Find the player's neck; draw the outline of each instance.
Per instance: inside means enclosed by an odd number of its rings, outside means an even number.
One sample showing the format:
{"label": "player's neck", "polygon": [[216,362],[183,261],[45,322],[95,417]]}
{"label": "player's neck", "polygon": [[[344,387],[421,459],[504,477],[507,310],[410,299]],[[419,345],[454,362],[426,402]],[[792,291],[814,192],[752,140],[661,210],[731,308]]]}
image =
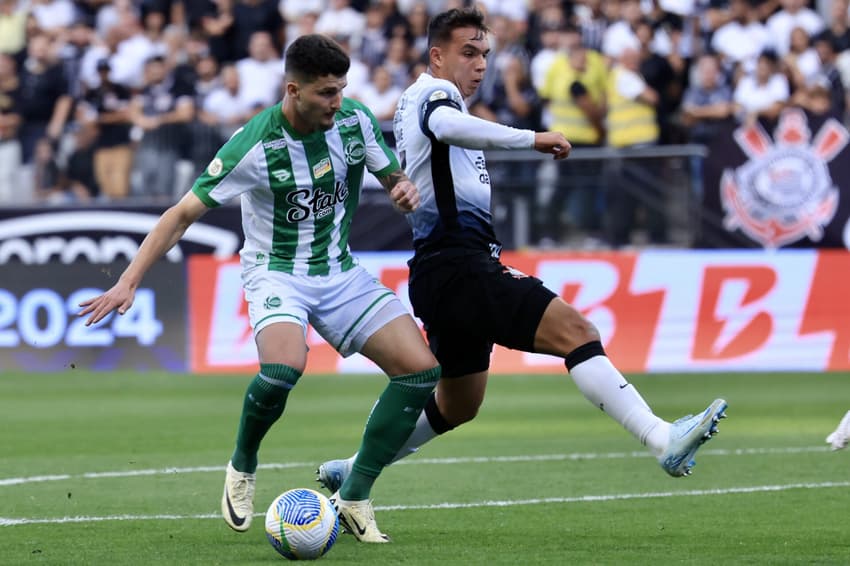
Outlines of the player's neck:
{"label": "player's neck", "polygon": [[297,111],[294,103],[288,96],[283,99],[281,106],[281,112],[290,129],[301,136],[307,136],[319,130],[318,126],[310,124],[303,120]]}

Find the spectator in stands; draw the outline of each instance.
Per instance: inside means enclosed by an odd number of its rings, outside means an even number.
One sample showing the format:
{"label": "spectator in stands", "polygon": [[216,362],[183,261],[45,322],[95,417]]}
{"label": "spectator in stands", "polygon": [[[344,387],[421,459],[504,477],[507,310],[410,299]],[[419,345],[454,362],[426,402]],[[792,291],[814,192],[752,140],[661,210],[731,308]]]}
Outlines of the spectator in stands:
{"label": "spectator in stands", "polygon": [[[256,107],[247,103],[240,95],[240,82],[239,75],[234,65],[228,63],[222,67],[220,74],[220,83],[204,100],[199,115],[199,119],[202,123],[214,128],[221,144],[229,138],[233,133],[256,113]],[[207,154],[203,167],[208,163],[211,154]]]}
{"label": "spectator in stands", "polygon": [[728,121],[734,117],[735,107],[731,89],[725,81],[718,58],[714,55],[707,54],[700,57],[697,61],[695,71],[694,81],[684,93],[682,104],[682,121],[689,134],[689,142],[709,145],[724,122]]}
{"label": "spectator in stands", "polygon": [[789,50],[781,59],[781,67],[789,80],[789,85],[792,91],[804,90],[815,77],[821,74],[821,61],[815,49],[812,47],[808,33],[801,27],[792,28]]}
{"label": "spectator in stands", "polygon": [[610,24],[603,37],[602,46],[602,53],[612,61],[616,61],[626,48],[632,48],[637,44],[636,28],[644,16],[639,0],[622,0],[619,4],[619,19]]}
{"label": "spectator in stands", "polygon": [[403,91],[399,86],[392,84],[392,78],[388,70],[382,66],[378,66],[373,69],[370,83],[366,85],[360,95],[360,99],[374,114],[381,124],[385,137],[392,132],[392,121],[396,108],[397,103]]}
{"label": "spectator in stands", "polygon": [[[60,177],[60,169],[56,153],[56,143],[47,138],[41,138],[36,141],[33,149],[32,180],[35,200],[51,203],[65,203]],[[18,199],[18,203],[23,202]]]}
{"label": "spectator in stands", "polygon": [[316,23],[316,32],[334,36],[344,36],[348,38],[352,52],[357,54],[365,27],[365,16],[350,6],[350,0],[329,0],[327,8],[321,12]]}
{"label": "spectator in stands", "polygon": [[422,3],[416,3],[411,8],[407,16],[411,40],[411,61],[427,60],[428,55],[427,40],[427,30],[429,19],[429,14],[426,5]]}
{"label": "spectator in stands", "polygon": [[835,65],[836,57],[834,41],[828,36],[820,35],[815,41],[815,49],[822,64],[817,72],[808,78],[794,90],[790,103],[814,114],[824,116],[829,115],[843,122],[846,110],[846,95],[839,71]]}
{"label": "spectator in stands", "polygon": [[121,30],[122,39],[118,45],[116,53],[110,58],[112,80],[135,89],[141,88],[144,83],[144,70],[146,61],[155,56],[165,57],[167,53],[167,46],[163,39],[164,15],[161,11],[149,10],[142,13],[144,19],[140,20],[134,13],[128,12],[123,15],[121,21],[117,24]]}
{"label": "spectator in stands", "polygon": [[790,93],[788,80],[779,70],[778,66],[779,60],[777,55],[772,49],[762,53],[758,59],[755,73],[741,78],[736,85],[733,98],[739,110],[738,117],[740,121],[746,124],[752,124],[760,118],[771,120],[776,119],[788,100]]}
{"label": "spectator in stands", "polygon": [[782,9],[772,15],[767,19],[766,26],[771,39],[772,46],[779,56],[785,56],[790,50],[792,30],[797,27],[803,28],[810,37],[820,33],[825,27],[823,20],[819,14],[806,6],[806,0],[780,0]]}
{"label": "spectator in stands", "polygon": [[28,40],[27,57],[19,71],[21,100],[20,113],[22,122],[19,133],[22,148],[23,164],[31,163],[36,142],[45,137],[57,142],[63,131],[72,109],[73,101],[67,90],[67,83],[62,67],[51,56],[51,39],[46,35],[37,33]]}
{"label": "spectator in stands", "polygon": [[71,26],[74,22],[75,18],[75,8],[73,3],[69,0],[30,0],[30,13],[34,17],[39,29],[53,39],[59,39]]}
{"label": "spectator in stands", "polygon": [[365,14],[365,23],[360,44],[357,50],[359,59],[371,68],[375,68],[384,60],[388,42],[385,33],[386,14],[382,6],[376,3],[372,3],[367,8]]}
{"label": "spectator in stands", "polygon": [[812,38],[828,37],[833,41],[836,53],[840,53],[845,51],[850,50],[850,26],[848,26],[848,18],[850,18],[850,2],[847,0],[832,0],[829,6],[829,17],[827,21],[828,27]]}
{"label": "spectator in stands", "polygon": [[88,202],[97,197],[100,193],[95,173],[94,160],[95,145],[98,135],[97,129],[92,124],[83,124],[75,129],[73,136],[73,148],[68,156],[67,161],[60,175],[60,181],[65,201],[71,203],[83,203]]}
{"label": "spectator in stands", "polygon": [[114,68],[116,64],[121,64],[122,60],[115,56],[119,46],[124,37],[124,29],[120,26],[113,26],[107,30],[102,40],[95,33],[92,42],[85,52],[80,62],[78,79],[82,90],[97,88],[100,84],[101,74],[97,67],[103,61],[107,61],[111,69],[109,76],[110,81],[117,84],[124,84],[118,77],[126,79],[130,76],[126,71]]}
{"label": "spectator in stands", "polygon": [[235,30],[233,26],[234,22],[233,13],[233,0],[213,0],[208,6],[201,19],[201,27],[208,40],[211,53],[218,60],[222,62],[236,61],[234,41]]}
{"label": "spectator in stands", "polygon": [[686,64],[679,52],[678,44],[682,37],[681,30],[677,30],[670,34],[671,48],[667,56],[662,56],[653,49],[654,34],[652,24],[649,19],[644,18],[636,26],[634,31],[640,43],[640,74],[646,82],[659,96],[656,108],[656,117],[659,128],[659,143],[665,144],[681,142],[682,137],[673,119],[680,105],[685,81]]}
{"label": "spectator in stands", "polygon": [[255,31],[251,37],[250,46],[250,57],[239,60],[236,64],[241,87],[240,92],[246,103],[260,108],[272,105],[274,101],[280,99],[284,65],[275,47],[271,33],[264,31]]}
{"label": "spectator in stands", "polygon": [[362,93],[369,81],[370,75],[370,71],[368,66],[360,60],[358,56],[352,50],[352,46],[350,38],[345,35],[337,35],[332,37],[348,56],[350,60],[350,65],[347,77],[347,85],[344,91],[344,95],[351,98],[360,99]]}
{"label": "spectator in stands", "polygon": [[129,195],[130,177],[133,160],[133,148],[130,137],[131,123],[130,107],[131,91],[122,85],[114,83],[109,79],[110,67],[108,60],[104,59],[98,63],[97,68],[101,76],[99,86],[87,93],[82,104],[84,125],[90,124],[95,127],[98,133],[93,150],[93,164],[95,180],[103,196],[112,200],[124,199]]}
{"label": "spectator in stands", "polygon": [[[561,51],[561,33],[566,27],[566,23],[562,21],[547,20],[546,22],[540,25],[540,34],[539,49],[532,57],[529,64],[529,73],[532,84],[539,92],[546,80],[547,75],[555,59]],[[544,125],[550,122],[544,120]]]}
{"label": "spectator in stands", "polygon": [[92,43],[94,36],[93,30],[82,20],[77,20],[60,37],[57,43],[58,54],[63,66],[63,72],[68,83],[68,93],[73,99],[78,100],[83,96],[84,86],[80,78],[84,58]]}
{"label": "spectator in stands", "polygon": [[388,44],[387,53],[382,65],[389,73],[393,85],[402,89],[408,87],[409,73],[409,68],[411,63],[410,56],[410,45],[406,37],[397,36],[389,39]]}
{"label": "spectator in stands", "polygon": [[[598,52],[602,52],[604,34],[610,24],[604,10],[606,3],[601,0],[585,0],[582,2],[577,2],[575,6],[576,16],[577,23],[581,29],[584,46]],[[607,4],[614,4],[612,1]]]}
{"label": "spectator in stands", "polygon": [[[580,28],[569,26],[559,33],[561,51],[555,56],[539,91],[552,118],[549,129],[563,133],[573,148],[600,147],[605,138],[604,125],[608,72],[604,57],[598,52],[584,47]],[[545,179],[555,178],[559,181],[553,195],[555,205],[551,205],[543,190],[538,191],[537,209],[541,216],[538,221],[542,228],[541,236],[556,241],[561,237],[562,214],[567,213],[567,223],[584,231],[598,230],[598,207],[600,162],[595,160],[566,162],[561,168],[562,175],[555,174],[558,166],[552,161],[541,164],[541,176]]]}
{"label": "spectator in stands", "polygon": [[15,60],[11,55],[0,53],[0,204],[7,205],[17,202],[20,189],[18,182],[18,171],[22,163],[20,142],[17,137],[17,132],[21,122],[21,117],[19,111],[20,102],[19,97],[20,87]]}
{"label": "spectator in stands", "polygon": [[375,5],[379,6],[382,10],[384,14],[384,34],[389,39],[395,37],[404,37],[409,44],[412,40],[410,25],[407,19],[399,10],[396,0],[371,0],[363,10],[368,10],[370,6]]}
{"label": "spectator in stands", "polygon": [[744,73],[754,72],[757,57],[772,44],[769,32],[759,19],[759,11],[747,0],[729,0],[729,21],[718,29],[713,35],[711,41],[711,49],[720,56],[726,74],[731,75],[736,72],[740,65]]}
{"label": "spectator in stands", "polygon": [[278,0],[236,0],[233,6],[233,26],[234,30],[232,39],[234,48],[233,56],[236,61],[252,56],[250,45],[255,32],[266,32],[271,39],[274,52],[279,53],[283,45],[285,37],[285,27],[283,19],[278,9]]}
{"label": "spectator in stands", "polygon": [[491,40],[492,50],[488,58],[488,63],[484,76],[477,91],[467,102],[470,113],[482,118],[514,127],[534,130],[539,122],[539,100],[528,75],[530,64],[530,58],[523,44],[522,28],[518,21],[500,14],[494,14],[488,20],[491,30]]}
{"label": "spectator in stands", "polygon": [[176,187],[176,165],[182,148],[188,141],[187,125],[194,117],[194,93],[183,85],[176,84],[167,69],[163,58],[158,56],[151,59],[145,64],[144,75],[145,85],[140,93],[132,99],[130,110],[134,125],[144,132],[134,160],[134,177],[131,189],[134,195],[169,201],[175,197],[175,191],[180,192],[183,187]]}
{"label": "spectator in stands", "polygon": [[821,34],[814,39],[813,45],[821,64],[821,73],[829,83],[830,107],[838,119],[844,121],[848,105],[848,95],[838,64],[840,40],[833,36]]}
{"label": "spectator in stands", "polygon": [[[618,149],[646,147],[658,144],[659,134],[656,113],[660,95],[646,81],[640,73],[640,44],[624,47],[611,71],[606,96],[608,105],[607,122],[607,144]],[[615,246],[624,246],[630,244],[638,209],[644,208],[650,243],[667,243],[666,195],[660,194],[655,172],[647,169],[644,160],[639,158],[632,160],[610,160],[608,175],[610,179],[606,201],[608,209],[607,229],[611,243]]]}
{"label": "spectator in stands", "polygon": [[17,56],[23,52],[27,41],[26,34],[28,11],[16,0],[0,0],[0,53]]}

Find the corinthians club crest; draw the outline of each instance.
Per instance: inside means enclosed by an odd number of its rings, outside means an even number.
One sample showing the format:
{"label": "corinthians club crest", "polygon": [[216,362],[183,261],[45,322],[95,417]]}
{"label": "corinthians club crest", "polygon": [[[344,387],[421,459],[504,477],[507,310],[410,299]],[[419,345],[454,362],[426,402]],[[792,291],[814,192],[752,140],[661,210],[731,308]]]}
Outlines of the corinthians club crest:
{"label": "corinthians club crest", "polygon": [[724,225],[729,231],[738,229],[767,248],[775,248],[792,243],[806,236],[813,241],[822,240],[824,227],[832,221],[838,206],[839,192],[830,175],[828,165],[844,148],[850,140],[850,132],[836,119],[828,119],[813,138],[805,115],[800,109],[789,109],[781,115],[772,140],[759,123],[740,127],[734,131],[735,140],[747,155],[748,161],[736,169],[727,169],[723,172],[720,189],[721,202],[725,212]]}

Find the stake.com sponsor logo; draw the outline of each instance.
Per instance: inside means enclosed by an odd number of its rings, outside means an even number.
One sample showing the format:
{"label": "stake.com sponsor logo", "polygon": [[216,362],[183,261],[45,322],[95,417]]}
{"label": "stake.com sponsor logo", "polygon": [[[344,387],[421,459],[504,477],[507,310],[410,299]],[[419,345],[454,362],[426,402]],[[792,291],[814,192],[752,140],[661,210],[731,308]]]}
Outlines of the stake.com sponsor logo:
{"label": "stake.com sponsor logo", "polygon": [[[593,254],[503,253],[503,262],[540,279],[583,313],[600,329],[607,352],[622,371],[805,370],[850,370],[850,305],[841,286],[850,278],[850,254],[843,251],[792,250],[769,253],[758,251],[709,252],[687,251],[650,251],[635,254],[609,253]],[[240,267],[237,261],[219,262],[201,255],[189,259],[191,370],[201,372],[253,371],[256,367],[256,352],[241,288]],[[310,348],[308,372],[378,372],[377,368],[361,356],[342,358],[311,329],[307,336]],[[360,254],[361,264],[397,293],[407,307],[407,253]],[[497,373],[562,372],[562,362],[556,357],[524,353],[495,347],[491,370]]]}

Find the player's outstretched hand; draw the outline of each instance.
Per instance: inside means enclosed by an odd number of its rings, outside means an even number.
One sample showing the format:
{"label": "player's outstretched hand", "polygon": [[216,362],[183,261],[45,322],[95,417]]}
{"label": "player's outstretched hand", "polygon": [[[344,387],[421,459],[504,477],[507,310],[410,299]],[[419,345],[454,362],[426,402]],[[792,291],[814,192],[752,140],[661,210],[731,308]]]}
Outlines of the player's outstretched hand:
{"label": "player's outstretched hand", "polygon": [[535,135],[534,149],[539,152],[553,155],[555,159],[565,159],[569,154],[571,147],[570,143],[566,139],[560,132],[537,132]]}
{"label": "player's outstretched hand", "polygon": [[79,317],[90,315],[85,324],[87,326],[97,323],[111,312],[117,309],[118,313],[122,315],[132,306],[134,299],[135,291],[129,284],[120,280],[113,287],[101,295],[82,302],[78,305],[83,308],[78,314]]}
{"label": "player's outstretched hand", "polygon": [[417,188],[409,179],[403,179],[393,186],[389,193],[391,199],[396,208],[403,212],[411,212],[420,206],[420,196]]}

